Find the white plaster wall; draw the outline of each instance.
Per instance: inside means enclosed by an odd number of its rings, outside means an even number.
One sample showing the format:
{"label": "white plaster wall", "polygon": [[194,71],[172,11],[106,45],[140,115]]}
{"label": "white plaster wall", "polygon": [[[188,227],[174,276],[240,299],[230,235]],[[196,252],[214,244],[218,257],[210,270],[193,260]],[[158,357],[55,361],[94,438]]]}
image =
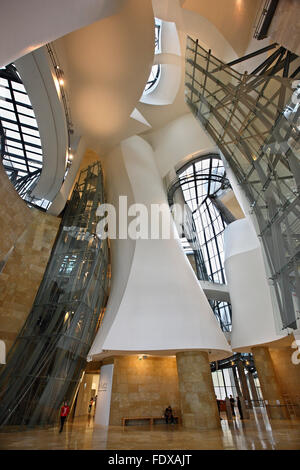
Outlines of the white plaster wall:
{"label": "white plaster wall", "polygon": [[167,173],[177,167],[179,163],[183,165],[185,161],[189,160],[193,154],[215,152],[219,152],[214,142],[191,113],[187,113],[172,121],[159,130],[151,134],[147,135],[146,139],[152,145],[154,152],[154,156],[157,166],[162,177],[166,176]]}
{"label": "white plaster wall", "polygon": [[[130,271],[126,281],[126,287],[120,299],[121,289],[117,289],[119,306],[117,307],[113,292],[111,293],[104,320],[103,326],[99,331],[89,354],[96,356],[104,352],[155,352],[159,354],[178,350],[201,349],[212,351],[211,357],[223,357],[230,354],[230,348],[216,320],[203,291],[200,286],[192,268],[184,254],[173,223],[171,222],[172,240],[136,240]],[[123,160],[132,189],[135,203],[144,203],[148,208],[152,204],[167,203],[161,177],[155,164],[154,156],[151,146],[139,137],[135,136],[122,142],[118,151],[119,163],[115,162],[115,172],[118,172],[119,164]],[[125,251],[120,247],[112,274],[113,278],[124,262]],[[120,241],[116,240],[114,245],[119,245]]]}
{"label": "white plaster wall", "polygon": [[72,164],[68,172],[67,176],[55,198],[54,197],[53,202],[48,211],[51,214],[56,216],[60,214],[63,209],[65,205],[73,185],[77,175],[82,159],[87,148],[86,142],[84,138],[81,138],[77,147],[76,151],[73,152],[73,159]]}
{"label": "white plaster wall", "polygon": [[66,164],[66,156],[68,145],[68,139],[66,122],[64,109],[57,92],[53,76],[51,72],[49,57],[45,48],[41,48],[17,60],[15,64],[24,84],[32,105],[38,125],[40,135],[43,154],[43,165],[40,178],[33,192],[34,196],[52,201],[60,189],[64,176]]}
{"label": "white plaster wall", "polygon": [[177,29],[186,33],[199,39],[200,43],[205,47],[212,49],[212,53],[222,60],[228,61],[230,60],[234,60],[237,56],[232,46],[219,31],[214,24],[194,11],[189,11],[181,7],[179,0],[152,0],[154,15],[162,20],[176,23]]}
{"label": "white plaster wall", "polygon": [[277,328],[271,296],[270,289],[266,275],[261,248],[257,237],[253,227],[246,218],[235,221],[227,226],[224,233],[225,263],[225,269],[230,295],[232,307],[232,322],[231,345],[233,349],[238,351],[248,349],[252,346],[263,344],[275,341],[283,337]]}
{"label": "white plaster wall", "polygon": [[114,364],[109,364],[101,367],[99,385],[97,397],[97,403],[94,423],[103,426],[109,426],[110,409],[111,397],[113,374]]}
{"label": "white plaster wall", "polygon": [[52,41],[72,31],[76,30],[115,13],[123,4],[125,0],[53,0],[49,1],[33,0],[19,1],[21,0],[1,0],[0,31],[0,41],[1,45],[0,54],[0,66],[4,66],[47,43]]}

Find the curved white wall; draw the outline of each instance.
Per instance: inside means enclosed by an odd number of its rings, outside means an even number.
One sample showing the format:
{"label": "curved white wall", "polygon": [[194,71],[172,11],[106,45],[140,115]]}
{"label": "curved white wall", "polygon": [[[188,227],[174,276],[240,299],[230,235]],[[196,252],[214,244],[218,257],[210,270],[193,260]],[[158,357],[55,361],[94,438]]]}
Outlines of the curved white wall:
{"label": "curved white wall", "polygon": [[232,309],[232,324],[231,343],[232,349],[239,351],[250,350],[251,346],[260,345],[278,340],[283,337],[277,329],[276,320],[270,292],[270,287],[267,281],[261,248],[254,229],[246,218],[235,221],[227,226],[224,233],[225,263],[225,270],[230,294]]}
{"label": "curved white wall", "polygon": [[[125,244],[122,248],[119,239],[114,242],[119,252],[112,252],[112,258],[116,257],[112,271],[115,293],[111,293],[104,320],[103,326],[99,331],[89,354],[98,357],[104,352],[114,354],[118,352],[148,352],[159,354],[166,353],[170,354],[176,351],[201,349],[211,351],[211,360],[228,355],[231,351],[205,296],[191,267],[184,254],[173,223],[171,222],[172,239],[140,240],[132,241],[135,245],[130,271],[123,281],[124,292],[116,286],[117,282],[118,270],[128,263]],[[114,170],[116,175],[124,163],[128,177],[128,188],[131,185],[135,203],[141,203],[150,208],[150,204],[167,203],[161,178],[156,167],[152,147],[139,137],[135,136],[122,142],[120,147],[113,154],[119,157],[119,162],[115,161]],[[116,186],[116,194],[122,194]]]}
{"label": "curved white wall", "polygon": [[187,113],[172,121],[162,128],[155,132],[146,136],[147,140],[153,148],[155,156],[156,163],[162,177],[166,176],[169,171],[177,167],[178,163],[182,164],[190,158],[192,154],[201,152],[203,154],[211,152],[219,152],[214,142],[191,113]]}
{"label": "curved white wall", "polygon": [[68,147],[68,139],[66,122],[64,109],[57,93],[53,75],[52,76],[49,57],[45,48],[40,49],[17,60],[15,64],[19,72],[31,102],[36,118],[40,135],[43,154],[43,165],[41,175],[37,184],[33,191],[33,195],[38,198],[42,198],[52,201],[58,192],[61,186],[65,172],[66,164],[66,155]]}
{"label": "curved white wall", "polygon": [[0,41],[1,45],[0,54],[0,66],[4,66],[47,43],[52,41],[72,31],[76,30],[92,23],[100,19],[114,14],[123,4],[125,0],[53,0],[49,1],[33,0],[19,1],[21,0],[1,0],[0,29]]}

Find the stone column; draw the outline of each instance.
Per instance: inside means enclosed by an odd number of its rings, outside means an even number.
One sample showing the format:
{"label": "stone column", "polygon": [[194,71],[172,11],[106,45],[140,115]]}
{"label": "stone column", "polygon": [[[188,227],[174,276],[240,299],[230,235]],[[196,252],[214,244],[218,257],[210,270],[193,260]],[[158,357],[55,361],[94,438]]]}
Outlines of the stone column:
{"label": "stone column", "polygon": [[274,369],[269,350],[267,347],[260,346],[252,348],[252,352],[262,391],[263,398],[267,401],[266,407],[268,412],[269,418],[274,419],[287,419],[288,415],[285,407],[281,406],[277,406],[279,402],[282,406],[284,402],[281,393],[276,377]]}
{"label": "stone column", "polygon": [[250,388],[252,396],[253,402],[254,402],[253,405],[255,406],[259,406],[259,400],[255,384],[253,376],[251,372],[251,371],[248,370],[248,376]]}
{"label": "stone column", "polygon": [[241,360],[237,361],[237,367],[240,380],[240,382],[242,390],[242,394],[244,398],[244,400],[248,402],[248,406],[246,402],[246,406],[249,408],[253,408],[252,407],[251,399],[248,387],[247,380],[244,370],[244,366],[242,362],[240,361]]}
{"label": "stone column", "polygon": [[213,429],[220,428],[220,419],[212,379],[209,361],[207,352],[203,351],[188,351],[176,353],[178,376],[180,400],[182,419],[182,423],[184,427],[192,429]]}

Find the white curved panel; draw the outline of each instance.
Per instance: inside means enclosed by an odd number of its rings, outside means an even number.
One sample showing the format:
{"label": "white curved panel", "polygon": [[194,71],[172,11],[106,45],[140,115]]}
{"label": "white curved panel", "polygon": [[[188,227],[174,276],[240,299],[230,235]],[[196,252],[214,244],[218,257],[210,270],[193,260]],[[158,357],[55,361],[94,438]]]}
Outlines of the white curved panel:
{"label": "white curved panel", "polygon": [[[171,221],[171,233],[173,238],[169,240],[159,239],[155,240],[141,239],[136,240],[130,271],[126,283],[126,287],[120,300],[118,309],[113,309],[112,304],[115,300],[112,291],[102,327],[99,331],[89,354],[97,356],[104,352],[148,352],[160,354],[165,351],[173,351],[202,349],[212,351],[211,357],[223,357],[230,354],[230,348],[216,320],[204,293],[181,247],[173,222]],[[135,136],[122,142],[118,151],[120,159],[124,162],[132,189],[135,203],[141,203],[150,209],[151,204],[167,204],[161,178],[156,167],[152,147],[142,139]],[[115,240],[115,245],[119,245],[118,259],[112,272],[113,278],[124,261],[125,251],[120,246],[120,240]]]}
{"label": "white curved panel", "polygon": [[227,226],[224,233],[225,261],[225,271],[229,289],[232,308],[232,322],[231,345],[234,350],[239,351],[251,348],[251,346],[259,345],[275,341],[283,337],[277,330],[276,322],[274,312],[269,286],[267,281],[263,259],[260,245],[254,230],[252,226],[247,219],[240,219]]}
{"label": "white curved panel", "polygon": [[191,154],[200,153],[219,152],[215,144],[211,138],[197,121],[191,113],[187,113],[172,121],[162,128],[148,136],[147,139],[151,144],[155,152],[155,159],[161,175],[163,177],[171,170],[177,167],[178,164],[182,165],[191,158]]}
{"label": "white curved panel", "polygon": [[65,115],[64,110],[59,98],[51,71],[50,64],[47,52],[44,47],[14,62],[19,72],[33,107],[35,114],[40,134],[43,156],[43,166],[40,178],[33,192],[34,196],[41,199],[43,198],[52,201],[58,192],[62,184],[66,166],[66,154],[68,146],[68,139]]}
{"label": "white curved panel", "polygon": [[1,45],[0,54],[0,66],[4,66],[42,46],[72,31],[76,30],[115,13],[123,4],[125,0],[53,0],[49,1],[33,0],[19,1],[21,0],[1,0],[0,29],[0,41]]}
{"label": "white curved panel", "polygon": [[140,102],[147,104],[159,106],[164,105],[169,105],[173,103],[178,93],[181,81],[181,72],[182,74],[181,66],[173,64],[161,64],[161,68],[159,81],[153,92],[147,94],[143,94],[140,100]]}

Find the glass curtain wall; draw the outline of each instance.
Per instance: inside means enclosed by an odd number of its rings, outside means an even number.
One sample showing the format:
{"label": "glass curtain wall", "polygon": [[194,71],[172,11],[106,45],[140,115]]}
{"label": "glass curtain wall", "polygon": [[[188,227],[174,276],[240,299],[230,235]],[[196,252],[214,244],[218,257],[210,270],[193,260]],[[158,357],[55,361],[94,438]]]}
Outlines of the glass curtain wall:
{"label": "glass curtain wall", "polygon": [[[175,191],[176,187],[180,186],[182,190],[184,199],[188,207],[185,212],[185,218],[189,223],[185,225],[186,239],[194,249],[193,251],[195,260],[197,279],[222,284],[226,284],[226,279],[224,267],[224,250],[223,233],[227,224],[225,220],[214,201],[223,190],[230,187],[222,161],[218,155],[209,155],[199,158],[188,164],[178,171],[178,179],[172,191]],[[231,331],[231,305],[227,302],[209,300],[210,304],[223,331],[227,332]],[[190,252],[185,248],[186,253],[190,256]],[[193,236],[197,243],[192,243]]]}
{"label": "glass curtain wall", "polygon": [[56,243],[32,308],[26,322],[8,356],[7,364],[0,376],[0,425],[28,425],[53,424],[57,422],[60,406],[65,399],[71,404],[77,390],[81,377],[86,366],[86,358],[97,330],[102,321],[108,294],[108,272],[109,256],[107,240],[100,240],[96,235],[96,211],[99,204],[104,203],[104,195],[102,173],[100,163],[96,163],[81,172],[63,217]]}

